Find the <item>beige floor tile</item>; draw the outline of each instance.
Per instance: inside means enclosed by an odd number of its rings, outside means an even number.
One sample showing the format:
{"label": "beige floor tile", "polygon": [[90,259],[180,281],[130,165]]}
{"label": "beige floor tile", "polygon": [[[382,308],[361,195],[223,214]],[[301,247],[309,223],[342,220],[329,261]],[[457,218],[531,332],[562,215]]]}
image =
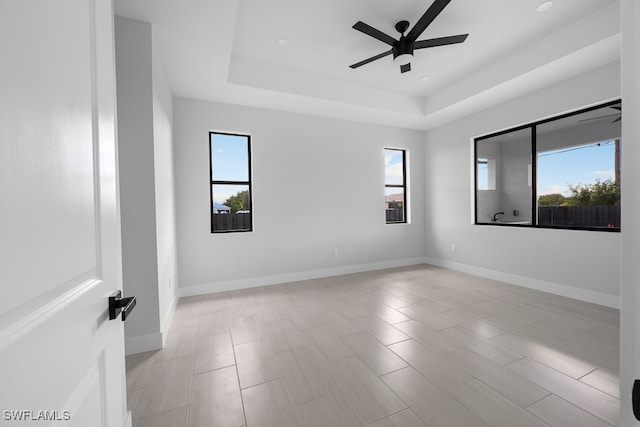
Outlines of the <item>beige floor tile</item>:
{"label": "beige floor tile", "polygon": [[459,347],[459,345],[445,336],[414,320],[411,320],[406,322],[396,323],[393,327],[401,331],[405,334],[421,344],[429,351],[433,353],[439,354],[447,352]]}
{"label": "beige floor tile", "polygon": [[287,319],[267,324],[263,326],[264,333],[272,348],[275,353],[279,353],[302,347],[308,346],[309,342],[303,332],[295,327],[292,321]]}
{"label": "beige floor tile", "polygon": [[193,379],[189,420],[189,427],[220,426],[237,427],[245,423],[243,405],[238,382],[238,378],[235,366],[229,367],[194,375]]}
{"label": "beige floor tile", "polygon": [[490,388],[478,380],[474,380],[454,388],[451,393],[460,403],[490,426],[546,427],[549,427],[545,422]]}
{"label": "beige floor tile", "polygon": [[244,316],[246,317],[233,318],[230,322],[230,327],[233,344],[236,345],[256,341],[263,339],[263,331],[260,322],[253,316]]}
{"label": "beige floor tile", "polygon": [[482,321],[469,316],[457,310],[451,310],[445,312],[439,313],[438,316],[455,323],[457,325],[474,333],[475,334],[485,338],[492,338],[506,333],[507,331],[494,325]]}
{"label": "beige floor tile", "polygon": [[509,333],[493,338],[492,341],[512,349],[517,352],[527,356],[532,359],[544,364],[558,371],[577,379],[594,370],[596,367],[560,351],[534,343],[520,336]]}
{"label": "beige floor tile", "polygon": [[[184,303],[185,298],[182,297],[176,308],[171,324],[171,330],[179,329],[187,327],[197,327],[201,311],[199,308],[201,304],[199,300],[194,300]],[[192,299],[196,297],[188,297]]]}
{"label": "beige floor tile", "polygon": [[282,427],[299,427],[304,425],[297,406],[294,401],[284,379],[279,379],[258,385],[242,390],[247,426]]}
{"label": "beige floor tile", "polygon": [[[512,333],[527,339],[535,343],[538,343],[545,346],[550,346],[561,341],[567,337],[567,333],[561,328],[553,328],[537,322],[529,323],[517,323],[512,321],[510,317],[491,316],[491,317],[484,319],[487,323],[496,324],[501,324],[502,327]],[[569,328],[574,331],[576,329]]]}
{"label": "beige floor tile", "polygon": [[233,365],[235,365],[235,359],[230,333],[226,332],[221,334],[201,336],[197,338],[196,345],[194,372],[196,374]]}
{"label": "beige floor tile", "polygon": [[446,354],[446,357],[451,363],[468,372],[473,376],[510,399],[515,403],[523,407],[526,407],[550,394],[550,392],[510,370],[466,348],[462,348]]}
{"label": "beige floor tile", "polygon": [[287,307],[276,310],[282,320],[291,320],[296,328],[301,329],[307,329],[312,327],[317,326],[315,321],[317,314],[312,312],[305,306],[296,306],[292,307]]}
{"label": "beige floor tile", "polygon": [[490,340],[477,335],[459,327],[454,327],[447,329],[441,330],[440,333],[452,341],[456,343],[461,347],[464,346],[476,352],[501,365],[505,365],[519,359],[523,358],[523,355],[498,344]]}
{"label": "beige floor tile", "polygon": [[508,366],[512,370],[553,393],[558,396],[604,420],[611,424],[617,425],[619,413],[619,400],[592,387],[528,358],[525,358],[515,362]]}
{"label": "beige floor tile", "polygon": [[156,353],[154,357],[154,361],[164,361],[195,354],[195,350],[197,333],[197,326],[177,329],[173,329],[168,333],[164,348]]}
{"label": "beige floor tile", "polygon": [[580,381],[619,399],[620,397],[620,383],[618,374],[612,374],[602,369],[598,369],[581,378]]}
{"label": "beige floor tile", "polygon": [[329,369],[333,379],[347,398],[349,404],[365,423],[372,423],[406,408],[405,404],[368,368],[356,357],[352,357],[329,364]]}
{"label": "beige floor tile", "polygon": [[427,425],[416,415],[409,409],[407,409],[369,425],[369,427],[427,427]]}
{"label": "beige floor tile", "polygon": [[288,386],[296,403],[301,403],[313,400],[330,393],[338,391],[338,387],[331,378],[324,358],[320,355],[315,354],[316,351],[308,347],[304,347],[281,353],[276,355],[276,359]]}
{"label": "beige floor tile", "polygon": [[369,311],[386,322],[392,325],[396,323],[405,321],[410,320],[408,316],[398,310],[393,309],[387,305],[376,303],[373,307],[369,307]]}
{"label": "beige floor tile", "polygon": [[361,329],[349,319],[348,319],[339,311],[332,310],[328,312],[317,314],[314,320],[314,326],[325,326],[337,337],[347,336],[361,332]]}
{"label": "beige floor tile", "polygon": [[154,362],[150,369],[148,381],[143,390],[133,415],[133,420],[147,417],[188,405],[189,403],[194,360],[193,356],[171,359],[166,361]]}
{"label": "beige floor tile", "polygon": [[149,370],[153,362],[154,355],[158,351],[152,351],[148,352],[140,353],[127,356],[125,360],[126,370],[127,390],[135,390],[143,388],[145,386],[148,376]]}
{"label": "beige floor tile", "polygon": [[[395,327],[388,324],[374,315],[366,315],[368,316],[359,317],[352,319],[352,323],[362,330],[368,333],[385,345],[389,345],[409,339],[409,337]],[[399,323],[395,325],[401,325],[404,323]]]}
{"label": "beige floor tile", "polygon": [[425,349],[422,345],[413,340],[409,340],[389,346],[389,349],[398,355],[423,375],[440,387],[446,390],[473,379],[470,374],[450,363],[447,359],[446,355],[440,355],[431,353]]}
{"label": "beige floor tile", "polygon": [[234,346],[237,367],[240,383],[242,389],[283,377],[280,370],[273,351],[266,340],[260,340]]}
{"label": "beige floor tile", "polygon": [[313,344],[314,347],[321,351],[328,361],[334,361],[353,356],[355,354],[330,330],[324,326],[319,326],[304,331],[304,333],[308,338],[309,342]]}
{"label": "beige floor tile", "polygon": [[432,313],[440,313],[448,310],[449,308],[444,306],[433,300],[423,296],[413,294],[413,295],[404,298],[410,303],[403,306],[394,308],[398,309],[412,305],[419,307],[427,312]]}
{"label": "beige floor tile", "polygon": [[351,350],[362,361],[378,376],[406,367],[407,363],[373,337],[366,333],[360,333],[341,338],[341,339]]}
{"label": "beige floor tile", "polygon": [[557,427],[575,426],[578,427],[611,427],[611,425],[593,415],[554,395],[551,395],[527,408],[532,413],[552,426]]}
{"label": "beige floor tile", "polygon": [[135,390],[131,390],[127,391],[127,406],[128,410],[134,412],[140,397],[142,393],[143,389],[137,389]]}
{"label": "beige floor tile", "polygon": [[571,355],[572,357],[583,360],[592,365],[603,368],[611,372],[619,372],[619,356],[618,351],[619,347],[615,347],[605,344],[594,343],[584,339],[576,338],[569,338],[553,345],[552,348],[565,354]]}
{"label": "beige floor tile", "polygon": [[[537,418],[558,427],[616,425],[619,408],[619,311],[550,294],[432,266],[420,265],[309,280],[180,299],[164,351],[127,357],[128,404],[133,410],[134,426],[184,426],[186,418],[200,425],[323,425],[426,426],[525,426]],[[221,406],[233,410],[212,416]],[[244,401],[247,419],[241,418]],[[485,418],[485,423],[468,409]],[[469,407],[454,399],[454,394]]]}
{"label": "beige floor tile", "polygon": [[413,368],[409,367],[380,377],[422,421],[430,427],[451,427],[455,426],[474,427],[488,427],[483,422],[448,394],[424,377]]}
{"label": "beige floor tile", "polygon": [[186,427],[187,423],[187,419],[190,407],[186,406],[180,408],[152,416],[133,421],[133,427]]}
{"label": "beige floor tile", "polygon": [[198,320],[198,336],[204,336],[225,333],[229,333],[229,322],[227,318],[226,312],[222,311],[207,313],[201,314]]}
{"label": "beige floor tile", "polygon": [[336,390],[336,392],[299,405],[299,410],[307,427],[356,427],[365,425],[355,412],[349,405],[346,398],[342,392]]}
{"label": "beige floor tile", "polygon": [[441,317],[437,314],[427,312],[420,306],[413,305],[411,306],[403,307],[398,310],[425,326],[437,331],[438,330],[449,328],[456,325],[452,322]]}
{"label": "beige floor tile", "polygon": [[383,293],[379,299],[382,302],[392,308],[395,309],[406,306],[411,305],[411,303],[407,301],[400,297],[395,296],[391,294]]}

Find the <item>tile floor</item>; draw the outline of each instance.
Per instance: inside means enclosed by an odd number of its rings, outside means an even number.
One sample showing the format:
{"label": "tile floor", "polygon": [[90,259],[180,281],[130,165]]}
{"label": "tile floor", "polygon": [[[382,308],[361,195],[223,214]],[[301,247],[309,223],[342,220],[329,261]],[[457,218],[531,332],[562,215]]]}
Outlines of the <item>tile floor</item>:
{"label": "tile floor", "polygon": [[128,399],[135,427],[232,426],[437,426],[458,427],[489,426],[609,426],[618,424],[619,398],[618,366],[619,346],[619,311],[431,266],[424,265],[342,276],[180,299],[164,350],[127,356]]}

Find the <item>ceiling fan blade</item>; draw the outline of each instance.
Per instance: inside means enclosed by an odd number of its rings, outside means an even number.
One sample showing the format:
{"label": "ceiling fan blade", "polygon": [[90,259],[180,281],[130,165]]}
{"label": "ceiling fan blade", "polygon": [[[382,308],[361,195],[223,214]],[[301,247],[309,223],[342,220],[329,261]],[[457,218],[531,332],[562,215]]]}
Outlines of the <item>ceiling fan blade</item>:
{"label": "ceiling fan blade", "polygon": [[450,36],[417,41],[414,44],[414,49],[420,49],[440,46],[454,44],[463,43],[469,35],[467,34],[461,34],[463,35]]}
{"label": "ceiling fan blade", "polygon": [[350,65],[350,68],[354,69],[367,64],[376,60],[392,54],[392,50],[388,50],[390,51],[387,51],[357,63]]}
{"label": "ceiling fan blade", "polygon": [[404,65],[401,65],[400,67],[401,73],[405,73],[406,72],[411,71],[411,65],[412,64],[408,63]]}
{"label": "ceiling fan blade", "polygon": [[394,38],[361,21],[359,21],[353,25],[353,28],[387,44],[393,46],[396,41]]}
{"label": "ceiling fan blade", "polygon": [[442,11],[450,2],[452,0],[435,0],[429,8],[409,32],[405,37],[410,41],[416,41],[417,39],[433,21]]}

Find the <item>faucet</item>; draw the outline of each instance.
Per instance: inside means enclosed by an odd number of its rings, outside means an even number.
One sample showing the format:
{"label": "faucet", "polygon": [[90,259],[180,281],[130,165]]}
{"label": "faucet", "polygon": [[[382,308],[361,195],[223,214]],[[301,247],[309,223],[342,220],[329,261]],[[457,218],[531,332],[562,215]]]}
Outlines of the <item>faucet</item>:
{"label": "faucet", "polygon": [[498,220],[497,215],[502,215],[505,213],[503,212],[498,212],[493,215],[493,222],[496,222]]}

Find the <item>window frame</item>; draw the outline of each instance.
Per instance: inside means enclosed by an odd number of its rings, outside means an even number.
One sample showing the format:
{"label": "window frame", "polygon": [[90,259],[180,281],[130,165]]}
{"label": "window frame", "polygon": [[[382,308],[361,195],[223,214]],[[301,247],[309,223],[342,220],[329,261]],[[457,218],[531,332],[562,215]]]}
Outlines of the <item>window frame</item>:
{"label": "window frame", "polygon": [[[569,226],[538,225],[537,162],[537,127],[541,125],[599,109],[622,104],[621,98],[612,100],[544,119],[539,120],[510,128],[473,138],[473,142],[474,186],[473,190],[474,210],[474,225],[543,229],[593,231],[608,232],[620,232],[622,227],[607,228],[609,227]],[[478,154],[478,142],[488,139],[526,129],[531,129],[531,187],[532,195],[531,224],[516,224],[492,222],[478,222],[478,170],[477,166]]]}
{"label": "window frame", "polygon": [[408,192],[407,167],[407,150],[402,148],[385,147],[383,153],[386,153],[386,151],[398,151],[402,153],[402,184],[387,184],[386,179],[386,169],[385,172],[384,192],[385,200],[385,206],[386,204],[386,192],[387,188],[403,188],[404,199],[402,207],[403,219],[402,221],[388,221],[386,215],[386,208],[385,211],[385,224],[408,224],[408,201],[409,197]]}
{"label": "window frame", "polygon": [[[209,131],[209,174],[210,182],[209,184],[210,198],[209,208],[210,212],[210,222],[211,234],[237,233],[240,232],[252,232],[254,227],[253,224],[253,215],[254,209],[252,183],[252,162],[251,139],[251,134],[245,133],[221,131]],[[248,185],[250,212],[250,227],[245,229],[238,229],[216,230],[214,226],[214,214],[213,210],[214,202],[213,185]],[[247,181],[225,180],[213,180],[213,156],[212,148],[214,135],[220,135],[242,137],[247,138]]]}

